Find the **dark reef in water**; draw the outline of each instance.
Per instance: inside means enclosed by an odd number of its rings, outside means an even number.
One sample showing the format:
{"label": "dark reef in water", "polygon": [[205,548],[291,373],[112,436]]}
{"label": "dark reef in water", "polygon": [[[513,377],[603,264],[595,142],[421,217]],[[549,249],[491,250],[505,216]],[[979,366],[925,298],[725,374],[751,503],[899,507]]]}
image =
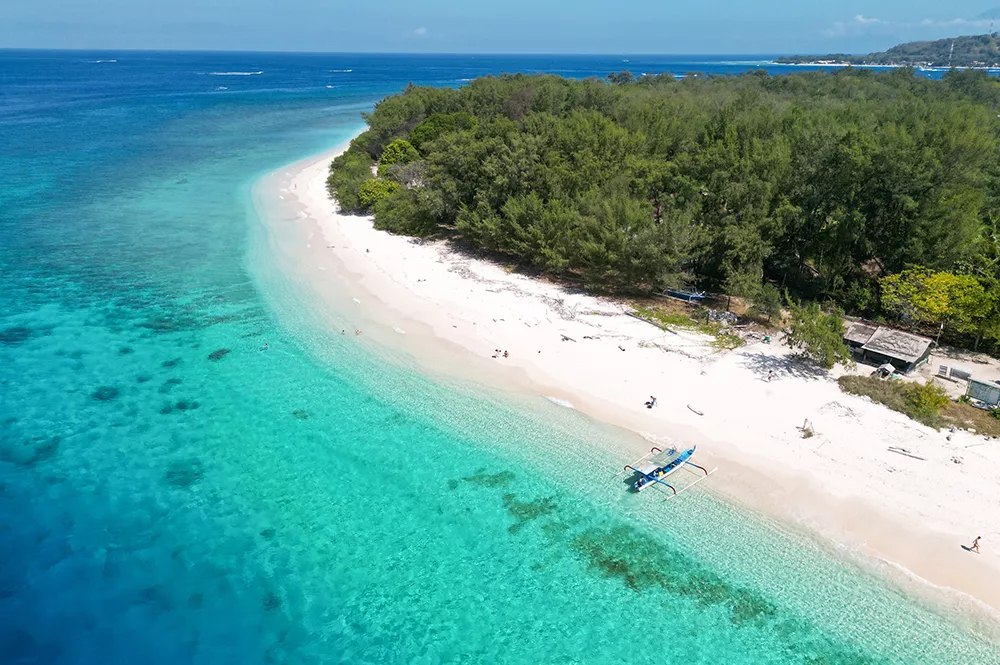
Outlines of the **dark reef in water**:
{"label": "dark reef in water", "polygon": [[124,346],[126,347],[121,347],[119,350],[119,355],[123,355],[121,356],[128,355],[134,353],[134,349],[130,347]]}
{"label": "dark reef in water", "polygon": [[753,591],[732,585],[719,576],[699,566],[687,557],[649,539],[631,527],[622,526],[609,529],[588,529],[573,538],[570,546],[592,567],[607,576],[620,578],[628,588],[638,591],[658,587],[676,595],[688,597],[702,606],[724,606],[728,608],[732,622],[739,625],[768,619],[776,615],[777,610],[773,603]]}
{"label": "dark reef in water", "polygon": [[182,362],[182,358],[175,358],[170,360],[164,361],[160,364],[164,368],[174,368]]}
{"label": "dark reef in water", "polygon": [[509,493],[503,496],[504,508],[515,518],[516,522],[507,528],[512,533],[517,533],[528,523],[541,517],[554,513],[556,509],[556,503],[549,497],[542,498],[527,502],[518,501],[515,494]]}
{"label": "dark reef in water", "polygon": [[269,611],[278,610],[281,606],[281,600],[279,596],[273,592],[268,592],[262,600],[262,606],[264,610]]}
{"label": "dark reef in water", "polygon": [[32,337],[33,332],[30,328],[22,327],[12,327],[0,331],[0,343],[9,346],[17,345],[25,342]]}
{"label": "dark reef in water", "polygon": [[225,348],[221,348],[209,354],[208,359],[211,361],[219,361],[230,353],[230,349]]}
{"label": "dark reef in water", "polygon": [[488,474],[481,470],[474,475],[462,478],[464,481],[484,487],[492,488],[499,487],[507,487],[516,477],[514,473],[510,471],[504,471],[493,474]]}
{"label": "dark reef in water", "polygon": [[178,461],[171,463],[166,472],[165,476],[168,483],[178,487],[188,487],[199,481],[203,475],[202,463],[197,459]]}
{"label": "dark reef in water", "polygon": [[90,396],[95,400],[105,402],[116,399],[120,395],[120,391],[118,388],[110,386],[101,386]]}
{"label": "dark reef in water", "polygon": [[300,420],[306,420],[310,417],[307,411],[299,409],[292,412],[292,415],[296,418]]}
{"label": "dark reef in water", "polygon": [[272,540],[276,534],[276,530],[273,528],[266,528],[260,531],[260,535],[266,540]]}
{"label": "dark reef in water", "polygon": [[0,442],[0,460],[6,461],[25,468],[32,468],[41,463],[51,459],[57,455],[61,441],[60,436],[37,438],[17,443],[5,436]]}
{"label": "dark reef in water", "polygon": [[183,380],[176,378],[170,378],[159,388],[159,392],[164,394],[169,392],[174,387],[181,384]]}

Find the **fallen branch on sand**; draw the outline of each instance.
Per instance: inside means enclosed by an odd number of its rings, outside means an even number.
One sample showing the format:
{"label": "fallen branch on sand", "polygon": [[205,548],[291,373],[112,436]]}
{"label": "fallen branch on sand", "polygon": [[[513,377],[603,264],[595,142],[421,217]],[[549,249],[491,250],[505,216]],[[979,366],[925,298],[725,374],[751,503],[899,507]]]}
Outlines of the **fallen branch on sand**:
{"label": "fallen branch on sand", "polygon": [[926,459],[922,457],[913,454],[905,448],[892,446],[887,448],[888,451],[922,461],[926,461]]}

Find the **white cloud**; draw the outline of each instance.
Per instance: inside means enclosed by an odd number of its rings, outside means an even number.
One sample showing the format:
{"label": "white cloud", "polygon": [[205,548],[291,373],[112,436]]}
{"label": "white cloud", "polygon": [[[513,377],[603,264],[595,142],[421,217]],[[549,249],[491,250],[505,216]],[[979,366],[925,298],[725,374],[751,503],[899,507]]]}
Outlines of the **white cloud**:
{"label": "white cloud", "polygon": [[924,19],[920,24],[921,26],[932,27],[953,27],[988,28],[992,21],[988,19],[976,19],[972,20],[960,18],[945,20]]}
{"label": "white cloud", "polygon": [[427,31],[426,27],[419,27],[413,30],[413,35],[420,37],[424,37],[427,35]]}
{"label": "white cloud", "polygon": [[881,23],[880,19],[876,18],[872,18],[866,17],[860,14],[855,16],[855,22],[862,24],[868,24]]}

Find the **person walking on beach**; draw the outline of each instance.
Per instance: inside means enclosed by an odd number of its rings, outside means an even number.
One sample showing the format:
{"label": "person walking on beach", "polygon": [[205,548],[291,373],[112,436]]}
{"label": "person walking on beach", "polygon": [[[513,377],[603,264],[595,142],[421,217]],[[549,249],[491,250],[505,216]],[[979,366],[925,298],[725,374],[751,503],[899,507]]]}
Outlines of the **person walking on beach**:
{"label": "person walking on beach", "polygon": [[767,376],[767,382],[771,382],[773,378],[774,374],[773,371],[769,371],[768,375]]}
{"label": "person walking on beach", "polygon": [[968,549],[968,551],[978,553],[980,553],[979,543],[982,536],[977,536],[974,541],[972,545]]}

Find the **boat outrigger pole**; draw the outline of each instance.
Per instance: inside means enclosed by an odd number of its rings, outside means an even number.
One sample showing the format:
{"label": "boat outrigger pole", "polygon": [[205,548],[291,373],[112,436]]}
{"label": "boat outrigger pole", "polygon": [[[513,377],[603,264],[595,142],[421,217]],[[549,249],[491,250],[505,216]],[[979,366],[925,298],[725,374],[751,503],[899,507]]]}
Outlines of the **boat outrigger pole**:
{"label": "boat outrigger pole", "polygon": [[625,471],[632,471],[644,477],[647,481],[651,481],[659,483],[671,489],[673,493],[672,497],[673,496],[677,495],[677,490],[671,485],[653,476],[653,475],[644,473],[635,468],[630,465],[626,465],[624,468]]}

